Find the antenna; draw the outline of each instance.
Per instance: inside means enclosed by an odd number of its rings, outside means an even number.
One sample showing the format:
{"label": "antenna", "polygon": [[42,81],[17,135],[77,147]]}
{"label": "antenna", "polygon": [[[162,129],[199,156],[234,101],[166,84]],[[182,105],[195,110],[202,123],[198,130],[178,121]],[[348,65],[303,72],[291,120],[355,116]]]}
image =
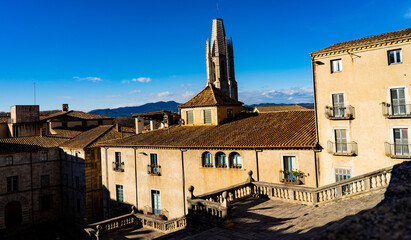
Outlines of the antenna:
{"label": "antenna", "polygon": [[218,7],[218,3],[215,5],[217,5],[216,10],[217,14],[217,18],[218,18],[218,14],[219,10]]}
{"label": "antenna", "polygon": [[36,84],[34,81],[34,105],[36,105]]}

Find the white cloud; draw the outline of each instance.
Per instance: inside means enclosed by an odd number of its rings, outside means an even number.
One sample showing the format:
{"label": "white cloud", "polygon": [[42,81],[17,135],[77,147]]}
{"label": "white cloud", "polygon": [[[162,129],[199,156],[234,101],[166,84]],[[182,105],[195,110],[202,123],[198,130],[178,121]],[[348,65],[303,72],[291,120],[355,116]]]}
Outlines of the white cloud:
{"label": "white cloud", "polygon": [[133,91],[129,91],[128,94],[139,93],[141,93],[141,90],[131,90]]}
{"label": "white cloud", "polygon": [[152,81],[152,79],[148,77],[138,77],[140,78],[135,78],[131,79],[131,81],[136,82],[147,83]]}
{"label": "white cloud", "polygon": [[83,77],[83,78],[76,76],[74,76],[73,79],[76,79],[80,81],[84,81],[99,82],[103,80],[99,77]]}
{"label": "white cloud", "polygon": [[239,97],[241,101],[248,105],[258,103],[313,103],[313,92],[312,88],[306,88],[301,88],[280,89],[262,90],[239,90]]}
{"label": "white cloud", "polygon": [[58,98],[63,99],[70,100],[73,98],[70,96],[58,96]]}
{"label": "white cloud", "polygon": [[404,18],[409,19],[411,19],[411,8],[409,8],[407,12],[404,16]]}
{"label": "white cloud", "polygon": [[121,94],[117,94],[113,95],[107,95],[103,97],[108,99],[121,97]]}
{"label": "white cloud", "polygon": [[196,94],[192,91],[176,91],[172,92],[166,91],[164,92],[147,94],[146,97],[150,100],[147,102],[167,101],[175,101],[181,103],[188,101],[189,99],[195,95]]}
{"label": "white cloud", "polygon": [[128,80],[122,80],[121,83],[123,84],[130,83],[130,81]]}

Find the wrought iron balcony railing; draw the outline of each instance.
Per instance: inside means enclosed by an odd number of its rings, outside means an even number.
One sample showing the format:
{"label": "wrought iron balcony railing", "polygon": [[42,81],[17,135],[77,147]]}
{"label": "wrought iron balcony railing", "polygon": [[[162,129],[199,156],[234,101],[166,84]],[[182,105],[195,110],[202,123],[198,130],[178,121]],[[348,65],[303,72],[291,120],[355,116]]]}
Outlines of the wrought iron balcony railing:
{"label": "wrought iron balcony railing", "polygon": [[113,170],[115,171],[124,172],[124,162],[112,162]]}
{"label": "wrought iron balcony railing", "polygon": [[410,118],[411,116],[411,104],[401,104],[397,105],[383,102],[382,104],[381,102],[382,109],[382,115],[388,118]]}
{"label": "wrought iron balcony railing", "polygon": [[148,173],[149,175],[160,176],[161,176],[161,166],[159,165],[147,165]]}
{"label": "wrought iron balcony railing", "polygon": [[325,115],[327,119],[334,120],[349,120],[354,118],[355,116],[355,109],[354,107],[350,105],[346,105],[346,106],[335,107],[331,106],[326,106],[325,109]]}
{"label": "wrought iron balcony railing", "polygon": [[356,142],[350,142],[342,143],[338,142],[328,141],[327,144],[327,149],[329,153],[338,156],[353,156],[358,155],[358,147]]}
{"label": "wrought iron balcony railing", "polygon": [[411,148],[411,144],[407,144],[391,143],[385,142],[385,152],[386,156],[393,158],[411,158],[410,150]]}

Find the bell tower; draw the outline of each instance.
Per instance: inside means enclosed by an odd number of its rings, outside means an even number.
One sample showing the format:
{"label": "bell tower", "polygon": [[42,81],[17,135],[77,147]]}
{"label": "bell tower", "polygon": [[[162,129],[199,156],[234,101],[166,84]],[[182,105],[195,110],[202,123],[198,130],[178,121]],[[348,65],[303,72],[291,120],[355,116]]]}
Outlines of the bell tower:
{"label": "bell tower", "polygon": [[207,77],[207,85],[211,83],[217,88],[227,95],[236,100],[238,100],[238,92],[237,83],[235,79],[234,66],[234,62],[233,45],[231,37],[228,41],[226,36],[223,21],[223,19],[218,18],[213,20],[211,41],[208,39],[206,43],[206,55]]}

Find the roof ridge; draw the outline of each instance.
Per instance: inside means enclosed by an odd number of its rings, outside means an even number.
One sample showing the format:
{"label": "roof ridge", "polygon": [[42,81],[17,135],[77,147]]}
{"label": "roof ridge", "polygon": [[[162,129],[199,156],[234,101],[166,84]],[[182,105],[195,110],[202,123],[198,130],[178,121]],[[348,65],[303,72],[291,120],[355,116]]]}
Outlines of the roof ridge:
{"label": "roof ridge", "polygon": [[[109,131],[113,129],[115,125],[111,125],[111,127],[109,127],[103,132],[93,139],[88,143],[86,144],[84,148],[86,148],[90,145],[96,141],[104,135]],[[110,126],[109,124],[108,126]]]}

